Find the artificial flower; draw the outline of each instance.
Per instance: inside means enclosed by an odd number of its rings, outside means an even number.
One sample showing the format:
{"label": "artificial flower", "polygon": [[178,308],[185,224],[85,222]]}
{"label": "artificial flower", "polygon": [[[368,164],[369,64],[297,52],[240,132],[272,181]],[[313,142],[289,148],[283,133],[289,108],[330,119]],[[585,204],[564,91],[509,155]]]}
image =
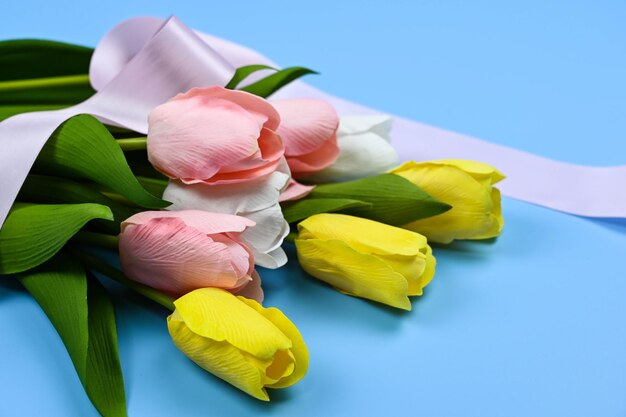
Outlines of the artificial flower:
{"label": "artificial flower", "polygon": [[390,116],[378,114],[379,115],[348,116],[341,116],[337,137],[337,142],[339,149],[339,155],[336,161],[326,168],[308,177],[307,181],[318,183],[327,182],[346,181],[374,175],[384,172],[398,163],[398,155],[390,143],[389,137],[391,128],[392,120]]}
{"label": "artificial flower", "polygon": [[308,352],[301,335],[295,325],[277,308],[265,308],[255,301],[215,288],[205,288],[193,291],[175,301],[175,311],[168,318],[168,328],[175,345],[194,362],[204,369],[258,399],[268,401],[269,397],[265,388],[283,388],[295,384],[306,374],[308,366]]}
{"label": "artificial flower", "polygon": [[230,90],[217,86],[205,88],[195,88],[177,96],[157,107],[150,113],[147,145],[148,159],[155,168],[170,178],[179,180],[186,184],[204,183],[209,184],[221,184],[242,182],[267,175],[275,170],[285,152],[282,142],[276,131],[280,122],[280,117],[274,108],[263,98],[241,91]]}
{"label": "artificial flower", "polygon": [[236,293],[245,289],[247,296],[262,300],[263,296],[258,275],[254,269],[254,259],[251,251],[240,239],[241,232],[254,225],[253,221],[239,216],[193,210],[185,211],[146,211],[134,215],[122,222],[119,243],[120,262],[125,273],[130,279],[173,295],[181,295],[196,289],[206,287],[220,287]]}
{"label": "artificial flower", "polygon": [[504,224],[501,208],[500,190],[492,186],[506,177],[493,167],[483,163],[466,160],[441,160],[418,163],[413,161],[407,162],[391,170],[391,173],[404,177],[438,199],[452,206],[450,210],[435,216],[415,221],[403,226],[426,236],[430,242],[449,243],[456,239],[485,239],[499,236]]}
{"label": "artificial flower", "polygon": [[408,296],[421,295],[425,286],[430,282],[434,275],[436,263],[425,237],[417,233],[370,220],[341,214],[319,214],[308,218],[298,224],[298,236],[295,241],[299,262],[307,273],[329,284],[347,294],[369,299],[398,308],[410,310],[411,304]]}
{"label": "artificial flower", "polygon": [[290,179],[288,168],[283,162],[276,171],[267,176],[242,183],[221,185],[212,185],[200,184],[186,185],[179,181],[170,181],[162,197],[173,204],[167,209],[174,210],[199,210],[238,215],[252,220],[255,225],[246,229],[240,236],[241,240],[252,250],[257,265],[269,268],[277,268],[287,263],[287,256],[281,247],[283,240],[289,232],[289,226],[284,219],[279,203],[280,194],[287,186]]}
{"label": "artificial flower", "polygon": [[335,109],[325,101],[313,99],[284,99],[271,102],[280,115],[281,123],[277,131],[283,140],[285,148],[285,156],[294,178],[301,178],[326,168],[336,160],[339,152],[337,144],[337,130],[339,119]]}

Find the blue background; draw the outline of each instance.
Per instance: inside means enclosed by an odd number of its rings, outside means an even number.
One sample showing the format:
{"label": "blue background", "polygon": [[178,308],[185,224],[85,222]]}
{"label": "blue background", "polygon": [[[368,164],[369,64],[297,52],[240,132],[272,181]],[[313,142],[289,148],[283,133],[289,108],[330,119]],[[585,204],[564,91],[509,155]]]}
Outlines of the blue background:
{"label": "blue background", "polygon": [[[199,369],[174,348],[165,329],[165,311],[124,293],[116,301],[121,354],[130,416],[278,416],[413,415],[436,416],[626,416],[626,225],[618,221],[598,221],[571,216],[504,198],[505,232],[495,244],[461,243],[435,248],[439,263],[437,275],[423,297],[414,300],[413,312],[403,313],[343,295],[304,276],[294,263],[278,271],[262,271],[269,305],[278,306],[301,328],[311,352],[311,368],[307,378],[291,389],[271,392],[273,402],[266,404],[250,398]],[[43,37],[94,45],[107,29],[123,19],[139,15],[178,16],[189,25],[252,46],[284,65],[306,65],[323,73],[308,81],[333,93],[396,114],[565,161],[595,165],[626,164],[626,80],[626,3],[619,1],[527,1],[506,2],[372,1],[258,2],[200,2],[128,1],[86,2],[25,0],[4,4],[0,38]],[[35,302],[16,284],[0,282],[0,416],[96,416],[80,385],[62,343]]]}

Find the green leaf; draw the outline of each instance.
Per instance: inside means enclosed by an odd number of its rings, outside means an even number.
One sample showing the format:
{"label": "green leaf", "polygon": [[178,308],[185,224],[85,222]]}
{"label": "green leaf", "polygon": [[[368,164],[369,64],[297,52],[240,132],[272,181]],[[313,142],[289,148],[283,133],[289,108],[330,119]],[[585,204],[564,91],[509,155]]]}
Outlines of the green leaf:
{"label": "green leaf", "polygon": [[448,211],[452,207],[438,200],[404,178],[393,174],[383,174],[375,176],[341,183],[317,185],[307,198],[340,198],[353,199],[371,203],[372,207],[357,207],[343,210],[344,213],[379,221],[391,225],[400,226],[419,219],[433,216]]}
{"label": "green leaf", "polygon": [[241,90],[263,97],[267,97],[279,89],[293,81],[307,74],[318,74],[314,71],[303,67],[290,67],[281,70],[249,85],[241,88]]}
{"label": "green leaf", "polygon": [[59,203],[69,203],[73,204],[88,203],[94,203],[103,205],[109,207],[113,213],[115,222],[106,221],[101,225],[108,225],[107,229],[119,234],[119,223],[137,212],[129,207],[122,204],[96,191],[92,185],[78,182],[65,178],[47,176],[31,174],[27,178],[23,185],[17,198],[18,201],[25,202],[54,204]]}
{"label": "green leaf", "polygon": [[0,81],[11,80],[85,74],[89,73],[89,66],[93,49],[81,46],[47,40],[25,39],[0,41]]}
{"label": "green leaf", "polygon": [[371,208],[373,204],[358,200],[341,198],[306,198],[299,201],[283,203],[282,208],[283,216],[288,223],[294,223],[316,214],[323,213],[336,212],[348,209],[363,208]]}
{"label": "green leaf", "polygon": [[79,262],[68,255],[59,254],[50,261],[34,269],[19,275],[20,281],[37,301],[55,327],[67,349],[81,382],[93,404],[103,417],[126,417],[126,404],[123,377],[119,357],[114,311],[109,296],[97,279],[87,274]]}
{"label": "green leaf", "polygon": [[0,231],[0,274],[10,274],[25,271],[41,264],[49,259],[57,253],[73,235],[77,233],[88,221],[95,219],[114,220],[111,210],[104,205],[92,204],[44,205],[39,204],[15,203]]}
{"label": "green leaf", "polygon": [[134,203],[146,208],[164,208],[170,204],[152,195],[144,189],[135,177],[128,164],[120,147],[105,126],[92,116],[86,115],[79,115],[69,119],[56,130],[48,141],[39,155],[35,164],[34,171],[40,173],[51,173],[57,175],[89,179],[125,197]]}
{"label": "green leaf", "polygon": [[255,72],[268,69],[276,71],[276,69],[272,67],[265,65],[250,65],[244,66],[237,68],[232,78],[227,84],[224,88],[230,89],[234,89],[245,79],[250,75]]}

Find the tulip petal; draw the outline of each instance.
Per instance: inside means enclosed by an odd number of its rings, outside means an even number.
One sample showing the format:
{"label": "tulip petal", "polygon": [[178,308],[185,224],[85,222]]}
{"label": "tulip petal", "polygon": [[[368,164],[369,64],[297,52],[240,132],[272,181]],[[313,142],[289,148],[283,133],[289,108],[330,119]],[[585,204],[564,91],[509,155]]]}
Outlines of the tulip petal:
{"label": "tulip petal", "polygon": [[275,131],[280,124],[280,116],[273,106],[266,100],[258,96],[239,90],[226,89],[220,86],[214,86],[206,88],[193,88],[184,94],[180,94],[173,99],[187,98],[197,96],[207,96],[227,100],[236,103],[250,113],[256,116],[258,119],[263,120],[263,127]]}
{"label": "tulip petal", "polygon": [[390,134],[393,120],[391,116],[383,114],[374,114],[372,115],[350,115],[341,117],[338,132],[339,137],[369,132],[378,136],[388,142],[390,141]]}
{"label": "tulip petal", "polygon": [[285,155],[293,176],[296,178],[304,177],[308,175],[321,170],[333,164],[339,155],[339,148],[338,148],[336,135],[333,135],[330,139],[323,143],[321,147],[308,154],[296,156]]}
{"label": "tulip petal", "polygon": [[427,236],[430,241],[441,243],[449,243],[455,239],[474,239],[490,230],[493,223],[492,212],[494,204],[491,187],[486,187],[471,175],[453,164],[437,162],[426,162],[418,163],[410,161],[392,170],[394,174],[404,177],[438,199],[451,205],[452,209],[439,215],[415,221],[403,226]]}
{"label": "tulip petal", "polygon": [[262,124],[245,109],[230,101],[200,95],[184,100],[177,99],[169,101],[154,109],[149,115],[148,148],[148,158],[155,168],[171,178],[180,178],[183,182],[192,183],[211,178],[224,166],[234,164],[254,154],[259,148],[257,141]]}
{"label": "tulip petal", "polygon": [[[187,294],[178,299],[174,303],[182,318],[193,333],[219,342],[224,341],[260,359],[272,359],[277,350],[283,350],[292,348],[292,343],[272,322],[260,315],[252,308],[230,293],[216,288],[202,288]],[[211,302],[206,302],[208,298]]]}
{"label": "tulip petal", "polygon": [[[190,328],[177,309],[167,320],[169,332],[176,346],[198,365],[204,369],[254,397],[269,402],[269,397],[263,385],[262,378],[258,368],[251,361],[247,360],[247,355],[226,341],[217,341],[206,338],[200,337]],[[221,316],[215,318],[221,321]]]}
{"label": "tulip petal", "polygon": [[252,281],[251,281],[241,289],[234,291],[230,291],[235,295],[243,297],[254,300],[259,303],[262,303],[264,299],[264,293],[262,288],[261,281],[259,274],[254,270],[251,275]]}
{"label": "tulip petal", "polygon": [[270,176],[244,183],[224,185],[207,185],[203,184],[185,185],[177,181],[170,181],[162,197],[173,204],[167,210],[185,210],[192,209],[231,214],[245,215],[245,213],[259,211],[275,205],[279,198],[280,192],[287,184],[289,180],[289,175],[281,172],[274,172]]}
{"label": "tulip petal", "polygon": [[[220,184],[234,184],[248,181],[267,176],[276,170],[283,156],[284,150],[282,142],[279,136],[274,132],[264,128],[261,131],[261,135],[258,140],[259,150],[258,154],[245,160],[221,170],[211,177],[201,182],[209,185]],[[197,183],[197,181],[185,183]]]}
{"label": "tulip petal", "polygon": [[266,209],[254,212],[246,213],[246,217],[255,222],[257,226],[247,229],[241,236],[241,240],[249,246],[255,257],[255,262],[259,265],[270,268],[274,268],[282,266],[286,260],[286,256],[280,247],[284,239],[289,234],[289,226],[283,217],[282,212],[278,203]]}
{"label": "tulip petal", "polygon": [[303,269],[311,275],[349,294],[383,303],[400,309],[411,310],[411,303],[407,296],[408,290],[407,280],[379,258],[368,254],[360,253],[340,240],[324,240],[310,239],[306,240],[298,238],[295,242],[300,263]]}
{"label": "tulip petal", "polygon": [[300,239],[341,240],[360,252],[367,254],[383,254],[413,256],[427,245],[426,237],[414,232],[367,219],[339,214],[319,214],[311,217],[299,223],[298,227]]}
{"label": "tulip petal", "polygon": [[237,215],[197,210],[182,210],[178,211],[145,211],[136,214],[123,221],[121,227],[123,232],[127,226],[132,224],[137,225],[144,224],[153,219],[164,218],[177,218],[182,220],[185,224],[198,230],[207,235],[219,233],[232,232],[242,232],[246,229],[255,225],[254,221]]}
{"label": "tulip petal", "polygon": [[259,305],[245,300],[241,300],[255,309],[280,329],[292,342],[292,346],[291,350],[295,364],[295,368],[292,373],[273,384],[268,386],[272,388],[282,388],[290,386],[294,384],[304,377],[308,369],[309,363],[309,358],[308,349],[300,333],[297,328],[279,309],[273,308],[264,308]]}
{"label": "tulip petal", "polygon": [[182,294],[201,287],[211,286],[225,288],[234,288],[241,285],[240,278],[231,264],[231,252],[227,246],[220,242],[216,242],[204,233],[192,227],[187,226],[184,221],[178,218],[153,218],[145,223],[134,225],[127,225],[120,237],[119,249],[121,263],[124,271],[131,279],[172,294]]}
{"label": "tulip petal", "polygon": [[445,160],[430,161],[428,162],[455,166],[465,171],[471,175],[476,179],[488,178],[491,180],[490,184],[495,184],[506,178],[502,173],[492,166],[488,164],[471,160],[447,159]]}
{"label": "tulip petal", "polygon": [[304,185],[290,178],[287,188],[281,193],[279,198],[279,202],[294,201],[306,197],[316,186],[312,186]]}
{"label": "tulip petal", "polygon": [[309,154],[319,149],[336,134],[339,122],[339,118],[334,108],[328,103],[322,100],[310,99],[284,99],[280,100],[273,100],[271,103],[281,116],[281,123],[277,131],[283,139],[285,146],[285,155],[290,156],[300,156]]}
{"label": "tulip petal", "polygon": [[383,138],[371,132],[366,132],[345,136],[338,136],[339,155],[337,159],[333,164],[319,172],[307,177],[307,181],[320,182],[330,182],[343,181],[375,175],[384,172],[396,164],[398,160],[398,155],[394,148]]}

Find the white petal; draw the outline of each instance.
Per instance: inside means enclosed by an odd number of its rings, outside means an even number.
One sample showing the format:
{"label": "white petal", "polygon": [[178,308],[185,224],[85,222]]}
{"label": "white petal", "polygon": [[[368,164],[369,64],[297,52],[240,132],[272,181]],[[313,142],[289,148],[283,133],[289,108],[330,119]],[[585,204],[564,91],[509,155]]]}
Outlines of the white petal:
{"label": "white petal", "polygon": [[378,174],[384,172],[395,165],[398,160],[398,156],[394,148],[390,145],[386,139],[373,132],[366,132],[341,136],[338,139],[338,145],[340,149],[340,156],[334,164],[310,177],[306,179],[313,182],[329,182],[350,180]]}
{"label": "white petal", "polygon": [[338,137],[354,134],[368,132],[374,133],[389,142],[390,133],[392,124],[392,117],[384,114],[378,114],[374,115],[366,115],[344,116],[340,118],[340,124],[338,130]]}
{"label": "white petal", "polygon": [[163,198],[173,203],[168,210],[185,210],[194,209],[215,212],[240,215],[244,213],[258,211],[273,206],[279,199],[280,193],[286,186],[289,180],[289,175],[282,172],[276,171],[269,176],[249,182],[233,184],[215,185],[198,184],[186,185],[176,181],[171,181],[164,192]]}
{"label": "white petal", "polygon": [[[279,204],[276,204],[269,208],[255,212],[246,214],[245,217],[256,222],[256,225],[248,229],[241,234],[242,241],[248,245],[254,255],[256,264],[262,266],[270,268],[275,268],[286,264],[286,256],[280,247],[284,239],[289,232],[289,225],[284,219]],[[277,259],[271,254],[280,248]]]}

